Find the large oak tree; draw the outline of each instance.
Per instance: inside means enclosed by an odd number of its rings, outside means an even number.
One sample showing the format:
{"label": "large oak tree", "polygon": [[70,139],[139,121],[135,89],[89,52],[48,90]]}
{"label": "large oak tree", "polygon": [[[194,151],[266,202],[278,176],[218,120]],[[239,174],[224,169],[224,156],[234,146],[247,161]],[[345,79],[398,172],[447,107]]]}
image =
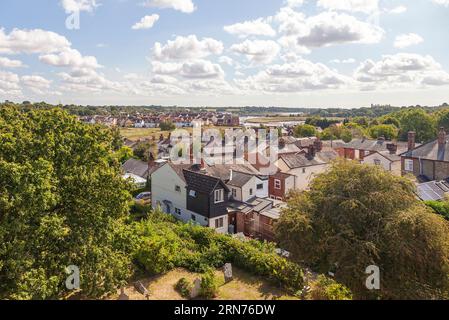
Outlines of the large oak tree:
{"label": "large oak tree", "polygon": [[[349,287],[357,298],[412,299],[448,298],[449,278],[449,229],[447,221],[430,211],[416,199],[413,184],[404,178],[394,176],[379,167],[364,165],[342,160],[333,164],[329,171],[317,177],[310,186],[310,191],[293,196],[275,228],[278,240],[283,247],[291,252],[294,259],[322,273],[333,272],[337,281]],[[364,273],[370,264],[380,267],[381,287],[379,291],[369,291],[365,285],[368,275]]]}

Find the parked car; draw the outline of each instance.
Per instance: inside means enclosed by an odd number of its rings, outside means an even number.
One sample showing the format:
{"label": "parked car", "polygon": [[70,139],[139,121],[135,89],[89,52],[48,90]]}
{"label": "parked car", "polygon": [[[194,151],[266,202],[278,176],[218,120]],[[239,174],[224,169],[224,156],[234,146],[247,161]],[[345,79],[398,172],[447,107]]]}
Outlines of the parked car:
{"label": "parked car", "polygon": [[140,200],[147,201],[151,200],[151,192],[145,192],[141,193],[135,197],[136,200]]}

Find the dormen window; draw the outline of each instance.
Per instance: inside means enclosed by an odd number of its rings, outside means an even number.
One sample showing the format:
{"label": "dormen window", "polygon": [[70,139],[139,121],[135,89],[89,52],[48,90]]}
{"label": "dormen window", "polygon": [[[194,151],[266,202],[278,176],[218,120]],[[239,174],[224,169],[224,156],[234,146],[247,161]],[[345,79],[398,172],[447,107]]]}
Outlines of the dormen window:
{"label": "dormen window", "polygon": [[214,193],[215,199],[215,203],[219,203],[224,202],[224,190],[222,189],[217,189],[219,190],[215,190],[215,195]]}
{"label": "dormen window", "polygon": [[380,166],[381,165],[381,161],[379,159],[375,159],[374,162],[375,165]]}
{"label": "dormen window", "polygon": [[257,190],[262,190],[263,188],[263,184],[258,184],[257,186]]}
{"label": "dormen window", "polygon": [[407,159],[406,158],[404,165],[405,163],[405,171],[412,172],[414,171],[413,165],[414,167],[413,160]]}
{"label": "dormen window", "polygon": [[281,180],[277,179],[274,180],[274,185],[275,189],[279,189],[277,190],[281,189]]}

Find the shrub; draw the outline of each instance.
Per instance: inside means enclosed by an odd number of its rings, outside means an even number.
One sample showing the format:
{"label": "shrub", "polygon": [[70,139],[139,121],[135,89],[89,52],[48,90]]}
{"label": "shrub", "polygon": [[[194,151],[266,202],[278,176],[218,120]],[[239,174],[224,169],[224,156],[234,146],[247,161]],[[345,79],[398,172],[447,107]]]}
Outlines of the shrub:
{"label": "shrub", "polygon": [[190,298],[190,293],[192,288],[192,284],[185,278],[181,278],[176,284],[175,286],[175,290],[180,293],[181,296],[185,298]]}
{"label": "shrub", "polygon": [[334,280],[327,277],[323,275],[320,275],[315,282],[313,282],[311,286],[311,290],[308,295],[308,298],[312,300],[352,300],[352,293],[348,288],[343,285],[338,283]]}
{"label": "shrub", "polygon": [[437,214],[441,215],[447,220],[449,220],[449,202],[447,201],[442,202],[438,201],[426,201],[425,204],[429,207],[433,209]]}
{"label": "shrub", "polygon": [[218,286],[216,278],[212,269],[210,269],[205,272],[201,278],[201,283],[200,296],[203,298],[207,299],[211,299],[216,297],[218,292]]}

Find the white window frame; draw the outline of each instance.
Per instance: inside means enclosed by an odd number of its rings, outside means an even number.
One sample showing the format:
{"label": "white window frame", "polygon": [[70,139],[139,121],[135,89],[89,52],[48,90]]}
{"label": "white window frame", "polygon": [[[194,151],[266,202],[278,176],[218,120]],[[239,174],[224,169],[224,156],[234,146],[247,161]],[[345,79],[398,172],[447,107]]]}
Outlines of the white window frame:
{"label": "white window frame", "polygon": [[405,159],[404,162],[404,167],[405,171],[409,172],[413,172],[414,170],[414,163],[412,159]]}
{"label": "white window frame", "polygon": [[196,198],[197,194],[195,190],[190,190],[189,195],[191,197]]}
{"label": "white window frame", "polygon": [[217,203],[221,203],[224,202],[224,190],[222,189],[216,189],[214,192],[214,201],[217,205]]}
{"label": "white window frame", "polygon": [[281,190],[282,184],[281,180],[279,179],[274,179],[274,188],[278,190]]}

